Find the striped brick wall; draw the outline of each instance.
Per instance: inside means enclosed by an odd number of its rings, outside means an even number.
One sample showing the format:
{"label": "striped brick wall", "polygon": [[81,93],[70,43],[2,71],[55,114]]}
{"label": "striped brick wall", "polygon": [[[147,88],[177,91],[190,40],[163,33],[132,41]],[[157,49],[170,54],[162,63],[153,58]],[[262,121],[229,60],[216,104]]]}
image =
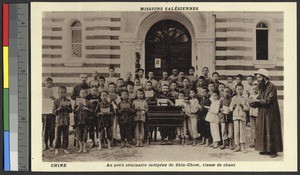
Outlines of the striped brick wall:
{"label": "striped brick wall", "polygon": [[[275,37],[275,43],[272,43],[272,47],[276,47],[274,54],[276,58],[274,66],[266,66],[269,72],[271,81],[276,85],[278,92],[278,97],[280,105],[283,105],[283,83],[284,79],[283,54],[283,13],[241,13],[215,12],[216,18],[216,30],[215,28],[216,36],[216,45],[215,70],[221,74],[221,80],[226,81],[226,76],[230,75],[234,76],[238,74],[249,75],[253,75],[253,73],[259,69],[259,65],[255,66],[255,52],[254,47],[256,40],[254,33],[256,32],[255,26],[257,21],[261,19],[266,19],[272,23],[273,31],[276,31],[268,37]],[[274,51],[269,49],[269,56],[271,51]]]}
{"label": "striped brick wall", "polygon": [[[42,48],[43,70],[43,79],[50,75],[54,79],[55,87],[62,85],[66,86],[68,89],[68,93],[71,93],[74,85],[78,84],[80,73],[86,73],[90,78],[93,71],[98,71],[98,73],[108,78],[108,67],[111,66],[115,67],[117,76],[120,76],[120,43],[118,39],[120,32],[121,22],[120,13],[109,13],[105,12],[101,13],[96,12],[80,13],[75,13],[81,18],[79,19],[72,13],[65,12],[63,13],[45,12],[42,25],[43,25]],[[86,53],[82,56],[85,60],[83,65],[79,67],[77,66],[67,66],[64,64],[65,58],[69,56],[64,53],[67,51],[67,38],[66,36],[70,30],[67,25],[71,19],[78,19],[85,26],[81,29],[84,30],[82,38],[84,43],[82,49]]]}
{"label": "striped brick wall", "polygon": [[[90,78],[92,72],[97,71],[103,76],[108,77],[108,68],[110,65],[115,67],[117,76],[120,76],[121,62],[120,60],[121,52],[119,37],[121,29],[121,12],[65,12],[61,13],[57,12],[45,12],[43,17],[42,48],[43,70],[43,79],[50,75],[54,79],[55,87],[62,85],[67,86],[69,94],[72,90],[73,86],[79,82],[79,75],[86,72]],[[283,74],[284,69],[283,64],[283,13],[259,13],[217,12],[213,12],[216,17],[215,26],[216,45],[215,70],[220,73],[222,82],[226,80],[226,76],[231,75],[235,76],[240,73],[244,75],[249,75],[254,73],[258,68],[254,60],[255,52],[254,48],[256,40],[254,33],[257,19],[266,19],[272,23],[273,35],[268,37],[273,37],[272,47],[276,47],[272,51],[277,51],[274,53],[275,65],[266,65],[271,77],[271,81],[277,86],[279,102],[283,105],[283,83],[284,79]],[[72,19],[76,19],[80,20],[84,27],[83,38],[84,45],[83,49],[84,53],[83,57],[85,60],[83,66],[66,66],[65,62],[68,56],[66,53],[70,43],[66,37],[70,30],[67,25]]]}

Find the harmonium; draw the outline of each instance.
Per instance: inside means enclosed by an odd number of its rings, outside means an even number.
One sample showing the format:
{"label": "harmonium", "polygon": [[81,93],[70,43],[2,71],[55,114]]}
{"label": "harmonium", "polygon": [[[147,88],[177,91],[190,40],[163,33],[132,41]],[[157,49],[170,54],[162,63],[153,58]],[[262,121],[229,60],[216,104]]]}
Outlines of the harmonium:
{"label": "harmonium", "polygon": [[[156,128],[157,127],[180,127],[182,130],[183,128],[184,114],[183,115],[182,107],[180,106],[160,106],[153,105],[149,106],[149,110],[147,114],[147,126]],[[156,131],[155,133],[155,141],[156,139]]]}

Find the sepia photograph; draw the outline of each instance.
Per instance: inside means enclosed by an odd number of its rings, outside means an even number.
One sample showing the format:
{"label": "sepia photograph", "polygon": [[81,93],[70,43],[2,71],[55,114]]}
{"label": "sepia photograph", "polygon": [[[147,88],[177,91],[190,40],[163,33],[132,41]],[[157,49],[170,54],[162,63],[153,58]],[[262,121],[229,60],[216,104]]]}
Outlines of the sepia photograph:
{"label": "sepia photograph", "polygon": [[[40,17],[33,20],[38,20],[39,32],[34,38],[38,38],[39,61],[36,66],[39,80],[33,84],[41,95],[37,96],[39,103],[39,119],[37,113],[34,121],[39,130],[32,132],[37,140],[32,143],[39,149],[33,151],[36,158],[49,169],[53,167],[71,167],[72,163],[101,163],[105,171],[118,171],[124,168],[130,170],[148,168],[160,171],[174,167],[189,171],[201,171],[220,166],[220,170],[233,170],[238,162],[258,164],[280,163],[287,159],[285,138],[286,124],[285,82],[288,78],[285,73],[287,59],[284,52],[286,19],[283,10],[254,10],[249,9],[233,10],[227,9],[205,10],[201,8],[201,4],[171,4],[159,3],[150,5],[141,3],[122,9],[121,5],[108,12],[103,6],[98,9],[91,4],[81,2],[91,9],[74,5],[65,10],[63,8],[39,10]],[[34,3],[32,10],[39,6],[44,7],[43,3]],[[60,6],[60,3],[48,3],[51,5]],[[76,169],[80,171],[89,171],[89,169]]]}

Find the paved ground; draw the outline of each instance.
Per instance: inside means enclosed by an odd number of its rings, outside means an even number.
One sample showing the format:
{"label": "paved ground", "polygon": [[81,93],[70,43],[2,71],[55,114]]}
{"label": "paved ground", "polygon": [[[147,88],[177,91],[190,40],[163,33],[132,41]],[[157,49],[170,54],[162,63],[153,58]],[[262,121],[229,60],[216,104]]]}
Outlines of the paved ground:
{"label": "paved ground", "polygon": [[[188,145],[183,146],[176,143],[172,145],[161,145],[157,144],[153,145],[144,145],[144,147],[136,147],[120,149],[119,147],[114,147],[112,150],[106,149],[99,151],[95,148],[91,148],[91,141],[88,142],[87,146],[88,152],[78,154],[76,148],[72,146],[69,148],[70,154],[65,156],[60,149],[60,154],[55,157],[53,151],[47,150],[43,152],[43,160],[49,162],[65,162],[98,161],[164,161],[283,161],[283,153],[280,153],[278,157],[272,159],[267,156],[262,156],[258,154],[259,153],[252,148],[249,148],[250,138],[250,130],[251,129],[247,128],[247,135],[246,148],[248,152],[245,154],[241,152],[234,153],[227,148],[223,150],[200,146],[195,147]],[[73,144],[73,135],[70,135],[70,144]]]}

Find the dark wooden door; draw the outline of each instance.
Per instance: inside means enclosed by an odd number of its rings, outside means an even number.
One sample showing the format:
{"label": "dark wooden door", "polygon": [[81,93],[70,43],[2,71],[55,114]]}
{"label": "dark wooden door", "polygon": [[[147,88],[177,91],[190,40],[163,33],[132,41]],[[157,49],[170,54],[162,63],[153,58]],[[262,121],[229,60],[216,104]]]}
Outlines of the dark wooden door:
{"label": "dark wooden door", "polygon": [[[172,69],[176,67],[179,71],[183,71],[188,74],[188,70],[191,65],[191,38],[189,33],[187,29],[180,23],[176,21],[170,20],[163,20],[154,24],[149,30],[146,36],[145,43],[145,67],[146,75],[149,71],[153,71],[157,80],[161,79],[162,73],[163,71],[167,71],[170,75],[172,73]],[[161,61],[161,68],[155,68],[155,59],[160,57]]]}

